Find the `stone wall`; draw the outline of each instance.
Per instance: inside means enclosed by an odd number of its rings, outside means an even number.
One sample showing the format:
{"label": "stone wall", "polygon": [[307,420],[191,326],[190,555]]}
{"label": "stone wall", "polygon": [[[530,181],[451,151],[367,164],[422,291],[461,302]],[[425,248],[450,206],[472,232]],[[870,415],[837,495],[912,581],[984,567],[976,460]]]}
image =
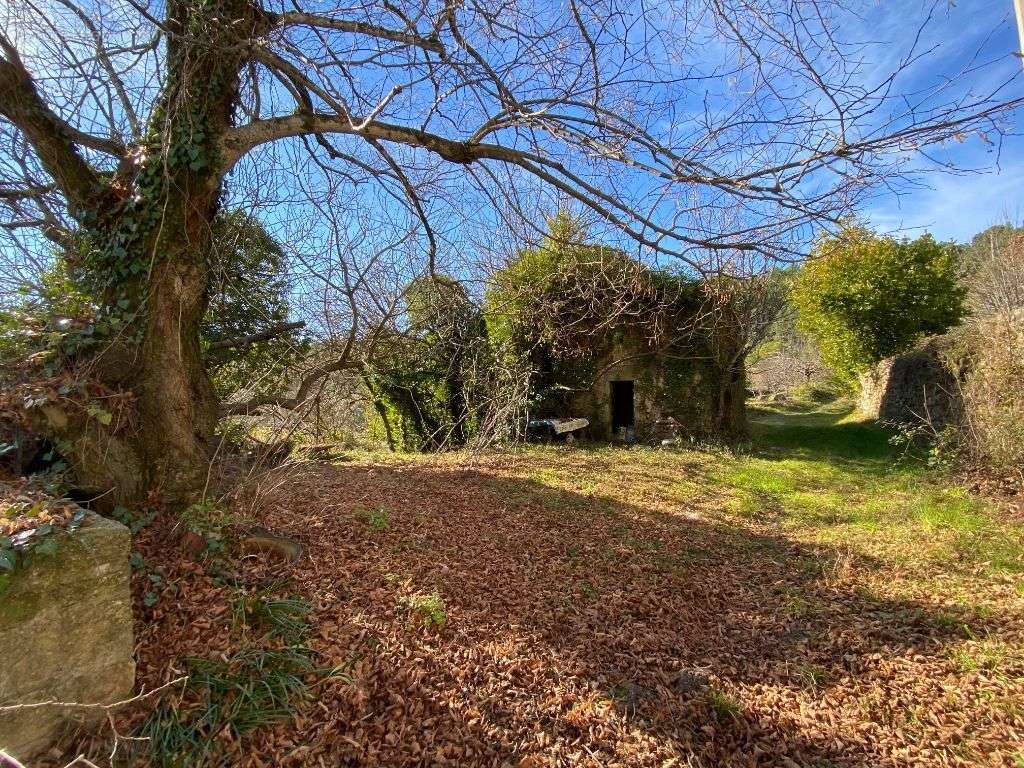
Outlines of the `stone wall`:
{"label": "stone wall", "polygon": [[[670,417],[677,423],[679,434],[705,437],[716,433],[715,417],[718,389],[714,370],[710,363],[700,358],[682,361],[647,346],[643,340],[627,337],[613,344],[608,351],[593,360],[595,374],[588,387],[574,396],[570,405],[571,415],[586,417],[591,423],[587,437],[603,440],[613,439],[611,428],[611,382],[627,380],[634,382],[635,437],[638,442],[656,442],[666,436],[659,424]],[[724,426],[727,433],[742,433],[745,429],[745,396],[743,371],[728,388],[728,408]]]}
{"label": "stone wall", "polygon": [[863,414],[884,422],[910,424],[918,424],[928,420],[937,430],[956,422],[962,412],[962,404],[956,379],[944,361],[945,340],[941,337],[929,340],[912,352],[884,360],[860,377],[861,391],[858,406]]}
{"label": "stone wall", "polygon": [[[134,685],[133,639],[129,579],[130,536],[126,527],[117,522],[89,513],[77,531],[56,533],[57,553],[51,556],[37,555],[17,567],[5,591],[0,596],[0,706],[51,700],[84,703],[110,703],[130,696]],[[45,750],[69,730],[103,719],[102,711],[47,707],[0,714],[0,747],[24,762]]]}

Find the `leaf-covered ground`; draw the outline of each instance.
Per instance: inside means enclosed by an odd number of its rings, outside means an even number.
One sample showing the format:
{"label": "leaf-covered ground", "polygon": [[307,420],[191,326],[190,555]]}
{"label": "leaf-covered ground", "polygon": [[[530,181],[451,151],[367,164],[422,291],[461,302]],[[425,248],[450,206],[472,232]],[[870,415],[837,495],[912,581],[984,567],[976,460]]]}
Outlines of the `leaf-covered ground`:
{"label": "leaf-covered ground", "polygon": [[[349,678],[321,680],[295,718],[262,730],[235,746],[235,764],[249,766],[432,765],[587,766],[825,766],[1024,765],[1024,538],[1020,524],[913,464],[898,464],[884,434],[835,410],[818,413],[760,412],[753,446],[744,454],[700,450],[540,448],[481,457],[374,458],[279,473],[239,513],[302,541],[306,554],[290,571],[289,590],[313,604],[311,644],[327,665],[348,665]],[[143,534],[139,541],[162,574],[161,600],[139,610],[140,681],[151,688],[178,675],[183,655],[211,657],[231,649],[230,590]]]}

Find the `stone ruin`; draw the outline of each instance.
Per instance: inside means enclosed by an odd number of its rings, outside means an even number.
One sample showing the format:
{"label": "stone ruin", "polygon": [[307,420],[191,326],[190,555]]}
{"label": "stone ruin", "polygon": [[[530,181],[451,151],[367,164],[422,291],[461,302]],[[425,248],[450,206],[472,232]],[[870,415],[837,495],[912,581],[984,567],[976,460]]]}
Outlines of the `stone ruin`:
{"label": "stone ruin", "polygon": [[[54,555],[37,555],[17,566],[0,595],[0,708],[44,702],[69,702],[83,704],[108,704],[130,697],[134,686],[133,636],[130,589],[130,534],[124,525],[88,512],[78,529],[52,533],[58,547]],[[68,707],[51,705],[18,709],[0,709],[0,750],[25,763],[40,755],[73,730],[103,721],[107,715],[102,708]]]}
{"label": "stone ruin", "polygon": [[958,421],[962,413],[962,401],[958,382],[946,359],[948,343],[944,337],[933,337],[911,352],[883,360],[860,377],[861,391],[858,408],[865,415],[886,423],[917,425],[928,423],[937,431]]}

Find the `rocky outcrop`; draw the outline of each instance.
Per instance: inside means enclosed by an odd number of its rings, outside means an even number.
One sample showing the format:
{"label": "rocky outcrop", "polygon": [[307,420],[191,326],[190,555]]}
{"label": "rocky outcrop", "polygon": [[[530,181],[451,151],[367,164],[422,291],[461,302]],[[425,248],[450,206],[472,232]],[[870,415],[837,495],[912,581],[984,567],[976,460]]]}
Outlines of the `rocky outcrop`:
{"label": "rocky outcrop", "polygon": [[[33,555],[29,561],[18,565],[0,596],[0,706],[52,701],[83,703],[109,703],[129,697],[134,685],[133,641],[130,592],[130,535],[125,526],[90,512],[77,530],[52,534],[58,546],[55,555]],[[44,751],[69,730],[106,718],[103,710],[47,706],[13,711],[0,711],[0,748],[24,762]]]}

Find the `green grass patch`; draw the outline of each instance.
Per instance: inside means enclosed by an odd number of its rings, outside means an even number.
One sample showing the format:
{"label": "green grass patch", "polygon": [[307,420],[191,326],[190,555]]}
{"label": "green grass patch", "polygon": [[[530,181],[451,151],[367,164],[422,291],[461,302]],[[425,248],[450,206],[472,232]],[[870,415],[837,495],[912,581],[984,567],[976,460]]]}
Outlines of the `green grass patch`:
{"label": "green grass patch", "polygon": [[229,766],[233,759],[227,750],[230,743],[257,729],[271,725],[294,714],[311,696],[311,685],[329,678],[346,676],[341,668],[327,669],[318,665],[314,651],[306,646],[308,605],[296,598],[274,598],[265,593],[239,596],[232,604],[233,629],[241,635],[238,650],[228,656],[212,659],[188,658],[184,661],[188,676],[181,698],[161,702],[133,735],[143,740],[150,764],[164,768],[185,768],[189,766]]}
{"label": "green grass patch", "polygon": [[367,523],[371,529],[378,532],[382,532],[388,529],[389,525],[389,513],[387,509],[383,508],[379,508],[374,510],[370,510],[366,515],[366,519]]}
{"label": "green grass patch", "polygon": [[403,598],[403,602],[408,608],[413,616],[421,622],[427,628],[442,628],[447,621],[447,615],[445,602],[439,593],[435,591],[430,595],[414,594]]}
{"label": "green grass patch", "polygon": [[738,702],[727,693],[718,689],[712,688],[707,692],[707,700],[709,705],[716,714],[721,717],[732,717],[739,713],[741,708]]}

